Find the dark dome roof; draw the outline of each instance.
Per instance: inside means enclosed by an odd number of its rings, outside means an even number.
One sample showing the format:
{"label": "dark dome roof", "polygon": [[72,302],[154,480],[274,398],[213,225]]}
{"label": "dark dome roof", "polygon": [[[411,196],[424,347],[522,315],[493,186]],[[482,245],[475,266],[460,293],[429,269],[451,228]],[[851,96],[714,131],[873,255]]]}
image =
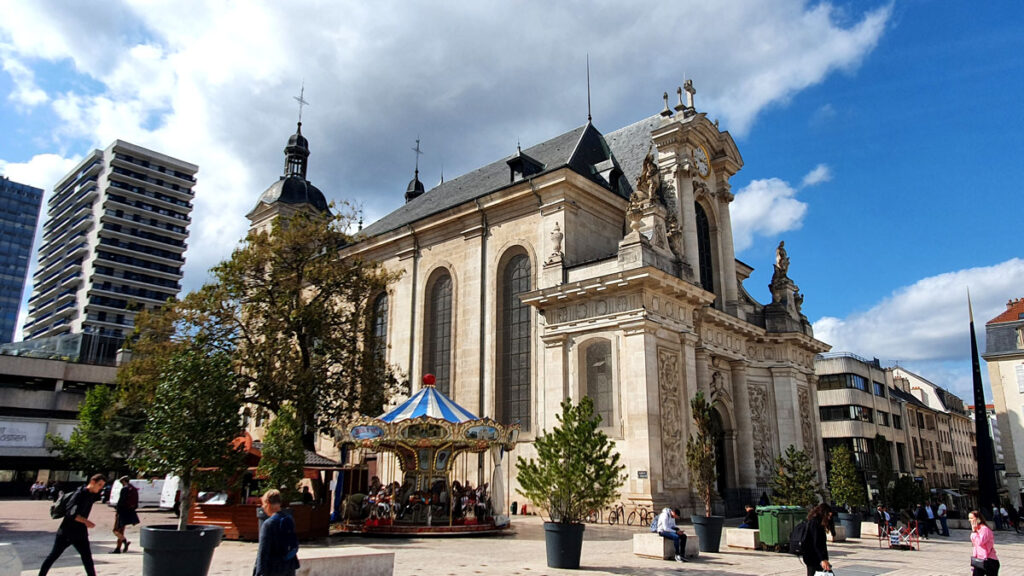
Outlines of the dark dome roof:
{"label": "dark dome roof", "polygon": [[425,192],[424,185],[417,178],[413,178],[408,185],[406,193],[414,193],[421,194]]}
{"label": "dark dome roof", "polygon": [[308,141],[301,133],[301,125],[299,130],[289,138],[286,148],[297,147],[308,149]]}
{"label": "dark dome roof", "polygon": [[328,212],[328,205],[322,192],[316,187],[307,181],[297,176],[282,177],[268,188],[260,197],[260,202],[271,204],[278,202],[289,204],[308,204],[322,212]]}

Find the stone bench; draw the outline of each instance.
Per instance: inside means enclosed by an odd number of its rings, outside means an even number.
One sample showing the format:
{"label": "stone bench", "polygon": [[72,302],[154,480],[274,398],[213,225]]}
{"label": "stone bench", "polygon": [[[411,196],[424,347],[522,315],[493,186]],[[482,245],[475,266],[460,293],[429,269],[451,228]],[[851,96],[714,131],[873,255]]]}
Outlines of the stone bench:
{"label": "stone bench", "polygon": [[301,565],[295,576],[392,576],[394,572],[394,553],[361,546],[354,547],[300,548],[298,556]]}
{"label": "stone bench", "polygon": [[878,538],[879,534],[878,529],[878,525],[874,522],[863,521],[861,524],[861,534],[862,538]]}
{"label": "stone bench", "polygon": [[739,528],[725,528],[725,540],[728,547],[751,549],[760,549],[760,545],[759,530],[755,529]]}
{"label": "stone bench", "polygon": [[835,528],[835,534],[826,531],[827,539],[828,542],[845,542],[847,539],[846,527],[839,524],[836,524],[834,528]]}
{"label": "stone bench", "polygon": [[[656,533],[648,532],[633,534],[633,551],[634,555],[670,560],[674,559],[675,551],[673,542],[669,539],[663,537]],[[699,543],[695,534],[687,534],[685,553],[686,558],[696,558],[699,554]]]}

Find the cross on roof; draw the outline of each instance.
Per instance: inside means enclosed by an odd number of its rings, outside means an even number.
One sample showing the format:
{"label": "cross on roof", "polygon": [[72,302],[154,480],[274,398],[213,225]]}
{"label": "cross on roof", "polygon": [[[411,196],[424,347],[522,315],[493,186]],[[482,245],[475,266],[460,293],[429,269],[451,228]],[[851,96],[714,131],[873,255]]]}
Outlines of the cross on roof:
{"label": "cross on roof", "polygon": [[415,141],[417,145],[411,149],[416,153],[416,159],[415,170],[418,175],[418,160],[419,156],[424,154],[420,148],[420,140],[418,137]]}
{"label": "cross on roof", "polygon": [[304,100],[304,80],[300,92],[300,96],[296,97],[293,96],[293,99],[297,101],[299,105],[299,114],[298,119],[301,124],[302,111],[303,105],[309,105],[309,103]]}

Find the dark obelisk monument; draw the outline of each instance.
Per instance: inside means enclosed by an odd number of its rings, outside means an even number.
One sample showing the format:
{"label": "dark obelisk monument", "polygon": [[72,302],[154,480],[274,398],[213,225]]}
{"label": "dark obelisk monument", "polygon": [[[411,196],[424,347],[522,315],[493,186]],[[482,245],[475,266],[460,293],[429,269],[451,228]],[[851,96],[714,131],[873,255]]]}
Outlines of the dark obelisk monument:
{"label": "dark obelisk monument", "polygon": [[973,374],[973,379],[977,452],[978,504],[983,515],[987,518],[991,516],[993,506],[998,505],[993,444],[989,427],[985,396],[981,374],[979,356],[972,308],[968,292],[968,300],[970,320],[970,331]]}

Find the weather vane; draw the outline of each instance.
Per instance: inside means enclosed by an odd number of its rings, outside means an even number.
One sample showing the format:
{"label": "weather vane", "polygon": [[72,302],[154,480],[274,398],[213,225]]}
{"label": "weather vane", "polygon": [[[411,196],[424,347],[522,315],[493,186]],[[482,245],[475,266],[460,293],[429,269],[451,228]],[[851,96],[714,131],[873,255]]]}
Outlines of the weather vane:
{"label": "weather vane", "polygon": [[309,103],[304,100],[304,80],[300,92],[300,96],[296,97],[293,96],[293,99],[297,101],[299,105],[299,114],[298,119],[301,124],[302,116],[302,109],[304,105],[309,105]]}

